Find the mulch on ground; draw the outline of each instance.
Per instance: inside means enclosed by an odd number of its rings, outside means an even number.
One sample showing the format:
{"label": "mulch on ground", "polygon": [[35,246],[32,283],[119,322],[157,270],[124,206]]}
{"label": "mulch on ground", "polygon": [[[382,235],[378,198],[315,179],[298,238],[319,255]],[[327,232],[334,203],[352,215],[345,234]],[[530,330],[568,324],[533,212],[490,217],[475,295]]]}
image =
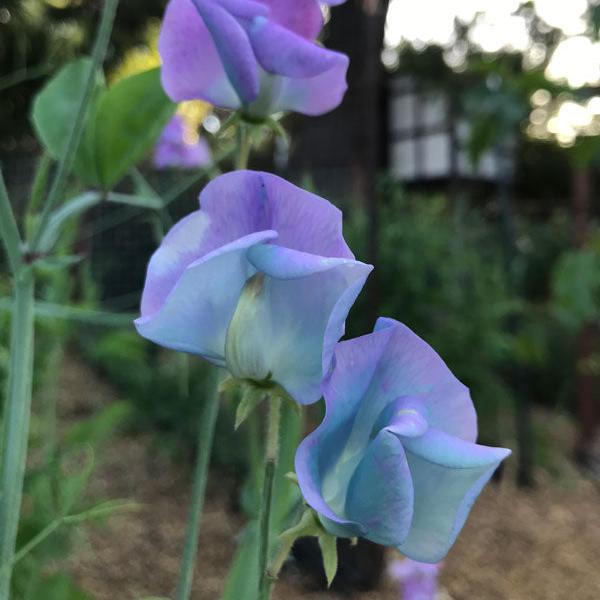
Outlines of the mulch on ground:
{"label": "mulch on ground", "polygon": [[[510,469],[501,484],[488,486],[477,503],[461,536],[445,562],[441,578],[444,600],[600,600],[600,494],[597,486],[568,468],[558,481],[542,474],[535,490],[518,490],[514,485]],[[93,492],[97,497],[129,499],[139,503],[139,510],[115,516],[102,526],[91,527],[70,563],[71,570],[80,585],[98,600],[139,600],[152,596],[172,596],[179,564],[189,499],[189,465],[177,464],[159,451],[149,434],[122,435],[110,444],[94,477]],[[208,491],[193,600],[215,600],[219,598],[236,545],[236,536],[243,524],[243,517],[233,510],[234,483],[219,473],[213,473]],[[81,363],[69,358],[61,384],[62,418],[74,419],[115,398],[115,392]],[[292,573],[278,581],[273,600],[326,600],[336,596],[308,590],[301,579]],[[396,600],[400,593],[392,583],[386,580],[378,591],[354,595],[361,600]]]}

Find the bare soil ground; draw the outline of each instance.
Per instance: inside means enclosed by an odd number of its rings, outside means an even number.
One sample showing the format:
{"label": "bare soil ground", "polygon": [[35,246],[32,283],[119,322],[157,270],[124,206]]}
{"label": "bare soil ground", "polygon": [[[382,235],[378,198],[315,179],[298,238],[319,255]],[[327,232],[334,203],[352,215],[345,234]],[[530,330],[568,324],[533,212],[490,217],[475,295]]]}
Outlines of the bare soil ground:
{"label": "bare soil ground", "polygon": [[[541,474],[539,487],[530,491],[516,490],[509,471],[501,485],[488,486],[476,505],[464,530],[445,563],[441,579],[443,598],[457,600],[600,600],[600,494],[597,486],[566,467],[558,481]],[[89,529],[85,541],[71,562],[71,569],[78,582],[99,600],[140,600],[147,597],[172,595],[182,546],[189,495],[189,466],[173,462],[157,450],[149,435],[122,435],[108,447],[93,484],[94,494],[104,498],[126,498],[140,503],[140,510],[112,517],[106,525]],[[199,567],[192,596],[194,600],[218,600],[234,550],[236,535],[243,523],[242,517],[231,510],[233,483],[219,473],[212,473],[202,525],[202,540],[199,552]],[[74,419],[115,398],[115,392],[79,362],[69,359],[61,385],[62,418]],[[288,575],[277,583],[274,600],[325,600],[335,596],[322,592],[308,591],[298,577]],[[363,600],[397,600],[400,594],[391,582],[383,582],[381,590],[354,596]]]}

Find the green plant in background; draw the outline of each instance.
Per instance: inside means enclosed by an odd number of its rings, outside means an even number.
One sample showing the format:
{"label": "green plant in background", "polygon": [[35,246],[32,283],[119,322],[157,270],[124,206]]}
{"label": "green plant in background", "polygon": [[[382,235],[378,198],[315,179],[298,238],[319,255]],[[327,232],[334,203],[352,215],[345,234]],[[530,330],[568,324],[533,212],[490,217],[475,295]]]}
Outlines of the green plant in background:
{"label": "green plant in background", "polygon": [[569,329],[576,332],[586,323],[597,321],[600,317],[600,234],[596,233],[585,248],[564,253],[555,266],[552,279],[552,293],[553,309],[557,319]]}
{"label": "green plant in background", "polygon": [[[383,183],[382,196],[379,268],[383,314],[401,314],[405,323],[436,348],[462,381],[470,387],[478,409],[482,439],[495,442],[504,437],[500,418],[501,408],[509,405],[512,393],[502,372],[514,349],[514,338],[506,329],[507,318],[523,308],[520,303],[511,298],[506,285],[497,235],[478,213],[461,201],[453,205],[443,196],[414,196],[389,180]],[[365,216],[359,211],[354,211],[349,224],[351,242],[358,248],[364,238]],[[354,310],[356,324],[364,321],[362,304]]]}

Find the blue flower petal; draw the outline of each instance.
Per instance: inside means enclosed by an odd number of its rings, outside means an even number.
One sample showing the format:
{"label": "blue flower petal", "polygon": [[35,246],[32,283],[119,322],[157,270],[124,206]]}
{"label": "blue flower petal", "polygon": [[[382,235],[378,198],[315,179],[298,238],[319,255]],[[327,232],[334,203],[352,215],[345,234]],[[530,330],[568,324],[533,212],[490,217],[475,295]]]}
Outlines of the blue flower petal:
{"label": "blue flower petal", "polygon": [[271,245],[249,249],[248,256],[250,263],[265,277],[253,280],[242,295],[227,335],[226,356],[228,367],[235,377],[253,379],[259,381],[269,378],[278,383],[299,403],[308,404],[316,401],[321,397],[320,385],[324,372],[329,369],[334,344],[343,333],[343,325],[349,309],[373,267],[350,259],[326,258]]}
{"label": "blue flower petal", "polygon": [[316,39],[323,25],[323,17],[321,9],[317,0],[261,0],[270,7],[269,19],[277,23],[299,35],[307,39],[312,40]]}
{"label": "blue flower petal", "polygon": [[[265,231],[252,234],[219,248],[186,266],[167,296],[159,305],[158,310],[142,312],[142,317],[135,321],[136,328],[143,337],[168,348],[200,355],[220,366],[224,366],[225,338],[227,327],[235,310],[241,292],[247,279],[255,273],[255,268],[245,259],[248,247],[276,238],[276,232]],[[145,293],[152,295],[150,290],[160,288],[160,278],[153,281],[148,280]],[[164,257],[159,256],[160,263],[167,262]],[[168,278],[173,277],[167,272]],[[149,269],[153,268],[152,261]]]}
{"label": "blue flower petal", "polygon": [[318,76],[333,68],[335,61],[335,53],[299,35],[275,22],[263,17],[257,17],[248,28],[248,35],[257,60],[264,70],[269,73],[294,78],[309,78]]}
{"label": "blue flower petal", "polygon": [[507,449],[486,447],[455,438],[436,429],[430,429],[424,436],[416,438],[401,438],[412,476],[415,498],[414,516],[410,531],[405,541],[396,547],[408,557],[421,562],[433,563],[441,561],[455,541],[466,520],[469,512],[477,497],[498,466],[511,453]]}
{"label": "blue flower petal", "polygon": [[210,32],[190,0],[171,0],[168,5],[164,17],[158,43],[159,52],[163,63],[161,72],[162,82],[166,92],[174,102],[199,98],[218,106],[235,110],[241,107],[241,101],[229,79]]}
{"label": "blue flower petal", "polygon": [[258,66],[249,40],[246,32],[238,20],[217,2],[213,0],[192,0],[193,3],[211,34],[216,48],[229,79],[242,103],[247,104],[255,100],[259,93],[259,79]]}
{"label": "blue flower petal", "polygon": [[215,179],[206,186],[200,197],[201,208],[210,216],[212,229],[217,233],[223,232],[223,238],[229,241],[256,231],[273,230],[278,232],[278,245],[303,252],[329,257],[355,258],[342,236],[342,214],[340,210],[321,197],[300,188],[277,176],[263,172],[242,170],[225,174]]}
{"label": "blue flower petal", "polygon": [[369,445],[362,459],[354,472],[347,489],[347,497],[345,501],[345,513],[349,519],[360,524],[369,540],[384,545],[394,545],[405,539],[410,529],[413,516],[413,498],[414,494],[409,467],[402,444],[396,436],[388,431],[382,429]]}
{"label": "blue flower petal", "polygon": [[331,57],[331,66],[325,71],[312,77],[304,78],[281,77],[279,91],[276,97],[272,100],[271,107],[272,112],[285,111],[292,111],[311,116],[318,116],[326,113],[336,108],[342,101],[347,88],[346,76],[349,64],[349,60],[346,55],[329,50]]}

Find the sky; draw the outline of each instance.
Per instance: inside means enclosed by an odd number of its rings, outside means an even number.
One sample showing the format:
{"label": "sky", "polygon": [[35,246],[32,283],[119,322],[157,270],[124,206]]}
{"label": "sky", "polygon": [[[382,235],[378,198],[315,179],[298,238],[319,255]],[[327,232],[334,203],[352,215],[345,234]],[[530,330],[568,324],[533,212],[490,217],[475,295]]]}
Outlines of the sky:
{"label": "sky", "polygon": [[[527,14],[516,13],[525,2],[521,0],[418,0],[391,0],[387,19],[385,39],[387,47],[394,47],[405,41],[418,48],[433,44],[447,48],[450,62],[454,59],[457,65],[460,60],[454,47],[454,19],[464,24],[472,24],[468,40],[485,52],[516,51],[534,55],[530,57],[534,61],[546,58],[530,40]],[[545,25],[562,30],[563,39],[550,58],[546,75],[551,79],[567,82],[573,88],[600,82],[600,45],[585,37],[586,25],[585,14],[588,7],[588,0],[534,0],[534,10]]]}
{"label": "sky", "polygon": [[[531,11],[522,0],[391,0],[386,23],[385,39],[386,49],[382,56],[384,63],[394,67],[399,57],[392,49],[403,43],[408,43],[418,50],[430,45],[438,45],[445,49],[444,56],[448,66],[459,70],[464,62],[468,48],[455,40],[455,21],[469,26],[469,43],[483,51],[492,54],[500,51],[522,53],[526,65],[537,66],[547,61],[545,75],[550,80],[565,84],[574,90],[589,85],[600,85],[600,44],[586,36],[587,27],[586,12],[590,8],[587,0],[533,0],[533,9],[540,20],[540,26],[560,30],[560,40],[549,57],[545,47],[529,38]],[[534,137],[553,137],[562,145],[572,145],[578,135],[600,135],[600,96],[596,96],[581,104],[568,99],[559,101],[549,98],[541,90],[532,96],[532,110],[528,132]],[[600,0],[588,0],[596,5]]]}

